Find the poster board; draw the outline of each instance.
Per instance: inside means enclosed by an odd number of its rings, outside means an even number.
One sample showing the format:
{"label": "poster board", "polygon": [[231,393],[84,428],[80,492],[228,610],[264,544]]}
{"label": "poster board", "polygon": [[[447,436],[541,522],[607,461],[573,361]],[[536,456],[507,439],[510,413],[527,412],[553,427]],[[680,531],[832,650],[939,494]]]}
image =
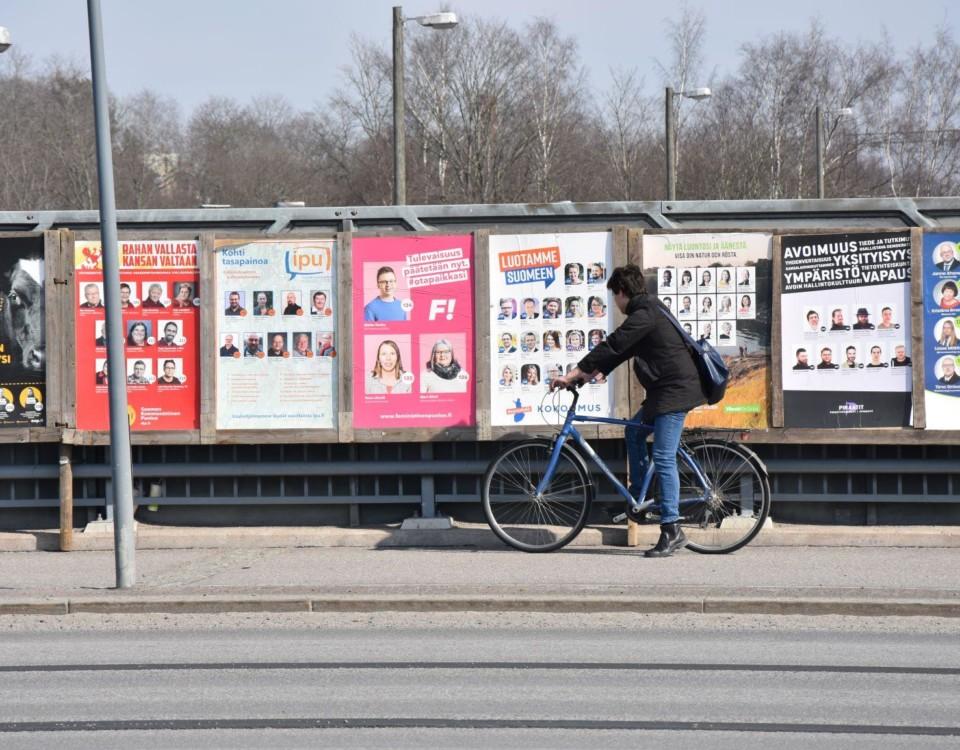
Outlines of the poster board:
{"label": "poster board", "polygon": [[427,439],[433,436],[474,435],[476,426],[476,368],[474,312],[474,237],[467,235],[420,235],[396,237],[352,237],[351,246],[352,305],[351,309],[352,353],[352,431],[361,440],[390,432]]}
{"label": "poster board", "polygon": [[213,238],[209,265],[215,288],[207,311],[210,339],[204,342],[207,360],[213,359],[216,386],[209,403],[214,415],[204,427],[204,439],[219,442],[246,442],[276,434],[290,440],[336,441],[339,395],[337,310],[339,306],[336,271],[338,242],[332,238],[253,239],[218,237]]}
{"label": "poster board", "polygon": [[47,323],[51,312],[48,308],[49,277],[47,261],[56,262],[58,252],[48,253],[48,238],[43,235],[0,237],[0,432],[15,437],[17,433],[29,435],[39,429],[54,425],[54,418],[49,414],[50,400],[47,378],[48,368]]}
{"label": "poster board", "polygon": [[922,283],[923,395],[926,430],[955,430],[960,428],[960,345],[957,338],[960,331],[960,295],[957,291],[960,286],[960,232],[943,233],[925,232],[923,238],[921,257]]}
{"label": "poster board", "polygon": [[910,293],[911,234],[907,231],[816,235],[785,235],[781,237],[781,375],[783,386],[784,427],[831,428],[902,427],[910,426],[912,381]]}
{"label": "poster board", "polygon": [[[548,394],[551,377],[568,371],[614,328],[614,306],[605,282],[614,263],[614,231],[585,231],[579,232],[520,234],[492,234],[488,235],[486,329],[489,333],[486,352],[490,399],[489,430],[530,428],[548,430],[564,418],[569,399],[552,399]],[[611,374],[608,378],[586,384],[581,390],[578,413],[601,417],[616,417],[616,381],[623,376]]]}
{"label": "poster board", "polygon": [[121,376],[126,382],[131,432],[182,431],[200,429],[200,307],[202,290],[199,283],[198,246],[196,239],[149,239],[125,238],[117,241],[125,355],[119,369],[107,362],[106,346],[102,250],[100,240],[76,239],[72,248],[74,328],[73,332],[75,405],[75,428],[82,432],[105,432],[109,430],[109,377]]}
{"label": "poster board", "polygon": [[643,270],[649,293],[655,293],[695,338],[706,337],[722,356],[730,370],[730,379],[724,399],[718,404],[700,406],[689,413],[685,424],[689,427],[765,429],[769,424],[770,401],[769,386],[772,304],[772,235],[764,233],[722,233],[646,234],[642,236]]}

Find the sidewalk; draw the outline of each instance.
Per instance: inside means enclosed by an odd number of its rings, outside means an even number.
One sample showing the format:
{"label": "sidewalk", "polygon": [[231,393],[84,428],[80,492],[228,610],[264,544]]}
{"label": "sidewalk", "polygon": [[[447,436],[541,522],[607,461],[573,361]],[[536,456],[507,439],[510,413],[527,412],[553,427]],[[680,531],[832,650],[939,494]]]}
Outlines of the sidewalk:
{"label": "sidewalk", "polygon": [[[869,540],[872,546],[750,546],[732,555],[708,556],[684,551],[667,560],[646,560],[640,550],[618,546],[576,546],[551,554],[528,555],[501,547],[442,549],[374,546],[312,547],[243,547],[139,550],[137,556],[138,586],[131,590],[115,591],[113,552],[0,552],[0,614],[106,612],[363,611],[388,610],[428,611],[501,610],[571,612],[621,611],[656,612],[960,616],[960,549],[952,532],[945,535],[949,547],[877,546],[878,536]],[[887,534],[884,544],[904,541]],[[620,545],[625,533],[618,527]],[[767,530],[760,537],[776,537]]]}

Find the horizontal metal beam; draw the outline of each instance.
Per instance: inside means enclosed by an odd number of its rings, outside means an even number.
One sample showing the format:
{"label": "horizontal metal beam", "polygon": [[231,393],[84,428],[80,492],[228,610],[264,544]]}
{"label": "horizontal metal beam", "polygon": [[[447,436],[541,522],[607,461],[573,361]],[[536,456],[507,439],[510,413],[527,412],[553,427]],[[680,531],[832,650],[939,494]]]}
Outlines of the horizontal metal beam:
{"label": "horizontal metal beam", "polygon": [[[419,231],[449,227],[491,227],[516,224],[628,224],[653,228],[689,228],[721,226],[766,227],[915,226],[932,227],[960,221],[960,199],[933,196],[929,198],[870,198],[809,200],[737,200],[581,202],[399,206],[358,206],[285,208],[162,209],[118,211],[118,225],[123,229],[168,229],[189,230],[244,229],[265,234],[285,233],[302,229],[334,232],[350,223],[356,230]],[[98,211],[0,211],[0,231],[37,231],[48,228],[96,229],[99,225]]]}

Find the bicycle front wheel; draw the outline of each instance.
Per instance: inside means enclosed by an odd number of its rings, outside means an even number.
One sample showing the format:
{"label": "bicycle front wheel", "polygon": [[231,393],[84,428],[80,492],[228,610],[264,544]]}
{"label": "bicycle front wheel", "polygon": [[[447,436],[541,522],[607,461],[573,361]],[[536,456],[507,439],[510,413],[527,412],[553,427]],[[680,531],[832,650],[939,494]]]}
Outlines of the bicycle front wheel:
{"label": "bicycle front wheel", "polygon": [[554,444],[547,440],[528,440],[507,447],[488,467],[482,486],[482,504],[487,521],[496,535],[508,545],[524,552],[546,552],[559,549],[574,539],[586,523],[592,498],[592,485],[582,458],[567,446],[563,446],[555,471],[539,496],[536,490],[547,471]]}
{"label": "bicycle front wheel", "polygon": [[681,525],[689,541],[686,547],[696,552],[710,554],[723,554],[742,548],[759,533],[769,515],[771,494],[765,469],[757,456],[751,451],[736,443],[713,440],[705,440],[685,446],[706,479],[706,488],[696,470],[682,456],[678,456]]}

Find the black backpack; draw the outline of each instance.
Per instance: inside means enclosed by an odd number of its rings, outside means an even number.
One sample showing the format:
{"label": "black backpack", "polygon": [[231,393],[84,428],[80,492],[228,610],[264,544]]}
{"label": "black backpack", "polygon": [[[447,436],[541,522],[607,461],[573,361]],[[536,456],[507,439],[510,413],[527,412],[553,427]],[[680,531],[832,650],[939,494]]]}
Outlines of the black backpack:
{"label": "black backpack", "polygon": [[658,306],[662,313],[678,332],[689,350],[699,373],[703,393],[710,405],[718,403],[723,399],[729,379],[729,369],[724,362],[722,357],[710,343],[704,338],[697,340],[693,338],[658,300]]}

